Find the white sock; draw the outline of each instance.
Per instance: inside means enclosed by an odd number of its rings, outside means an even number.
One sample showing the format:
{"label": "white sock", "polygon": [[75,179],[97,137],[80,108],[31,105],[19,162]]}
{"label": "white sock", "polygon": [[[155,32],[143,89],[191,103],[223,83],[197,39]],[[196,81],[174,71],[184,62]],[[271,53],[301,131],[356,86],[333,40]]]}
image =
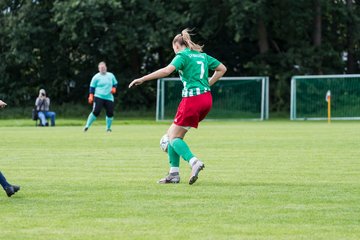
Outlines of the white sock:
{"label": "white sock", "polygon": [[170,171],[168,172],[173,173],[177,173],[175,172],[179,173],[179,167],[170,167]]}
{"label": "white sock", "polygon": [[196,157],[194,157],[190,159],[189,162],[190,166],[192,167],[195,161],[198,160]]}

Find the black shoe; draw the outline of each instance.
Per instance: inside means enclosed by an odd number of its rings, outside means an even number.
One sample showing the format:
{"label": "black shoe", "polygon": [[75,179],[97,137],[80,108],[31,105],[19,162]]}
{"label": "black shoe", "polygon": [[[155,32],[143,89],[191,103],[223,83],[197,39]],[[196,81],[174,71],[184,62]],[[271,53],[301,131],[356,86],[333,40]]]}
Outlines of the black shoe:
{"label": "black shoe", "polygon": [[113,131],[111,129],[107,129],[107,132],[111,133]]}
{"label": "black shoe", "polygon": [[89,131],[88,130],[88,127],[86,127],[82,130],[85,132]]}
{"label": "black shoe", "polygon": [[20,186],[12,185],[11,185],[7,187],[6,186],[5,191],[8,197],[10,197],[14,194],[20,190]]}
{"label": "black shoe", "polygon": [[49,126],[48,122],[47,124],[46,122],[45,126]]}

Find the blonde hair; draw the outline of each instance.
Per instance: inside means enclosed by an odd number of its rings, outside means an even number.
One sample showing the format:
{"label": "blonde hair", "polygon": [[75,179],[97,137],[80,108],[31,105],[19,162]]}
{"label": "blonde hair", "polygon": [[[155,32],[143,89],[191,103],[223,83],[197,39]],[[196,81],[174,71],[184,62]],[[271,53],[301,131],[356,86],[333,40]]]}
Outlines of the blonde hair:
{"label": "blonde hair", "polygon": [[195,43],[191,41],[190,32],[193,31],[187,28],[183,30],[182,30],[181,34],[177,34],[174,38],[172,43],[175,44],[175,43],[179,43],[180,45],[184,45],[192,50],[198,51],[201,52],[203,51],[203,44],[202,46]]}

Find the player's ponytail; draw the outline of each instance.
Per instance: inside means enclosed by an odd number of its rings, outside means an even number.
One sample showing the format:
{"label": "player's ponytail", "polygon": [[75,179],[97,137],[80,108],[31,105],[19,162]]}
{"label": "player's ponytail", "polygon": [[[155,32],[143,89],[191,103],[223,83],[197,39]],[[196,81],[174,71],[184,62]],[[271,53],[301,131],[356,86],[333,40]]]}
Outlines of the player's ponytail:
{"label": "player's ponytail", "polygon": [[181,33],[181,34],[176,35],[173,41],[173,44],[177,42],[181,45],[184,45],[192,50],[193,50],[201,52],[204,50],[202,50],[203,46],[201,46],[191,41],[190,32],[192,31],[189,29],[184,29]]}

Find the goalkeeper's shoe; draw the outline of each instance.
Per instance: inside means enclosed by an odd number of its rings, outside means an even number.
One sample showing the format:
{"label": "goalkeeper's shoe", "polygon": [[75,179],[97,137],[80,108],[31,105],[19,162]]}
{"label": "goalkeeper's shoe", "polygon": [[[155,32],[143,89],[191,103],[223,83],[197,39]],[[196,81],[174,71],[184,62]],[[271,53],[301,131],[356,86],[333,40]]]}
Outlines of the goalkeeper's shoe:
{"label": "goalkeeper's shoe", "polygon": [[175,183],[175,184],[180,182],[180,176],[178,172],[173,172],[175,173],[169,173],[166,177],[159,180],[158,183],[161,184]]}
{"label": "goalkeeper's shoe", "polygon": [[200,171],[204,169],[205,166],[204,163],[197,159],[193,164],[192,167],[191,175],[189,180],[189,184],[191,185],[196,182],[197,178],[198,180],[198,175]]}
{"label": "goalkeeper's shoe", "polygon": [[8,197],[10,197],[18,191],[20,190],[20,187],[15,185],[11,185],[7,187],[5,187],[5,191]]}

